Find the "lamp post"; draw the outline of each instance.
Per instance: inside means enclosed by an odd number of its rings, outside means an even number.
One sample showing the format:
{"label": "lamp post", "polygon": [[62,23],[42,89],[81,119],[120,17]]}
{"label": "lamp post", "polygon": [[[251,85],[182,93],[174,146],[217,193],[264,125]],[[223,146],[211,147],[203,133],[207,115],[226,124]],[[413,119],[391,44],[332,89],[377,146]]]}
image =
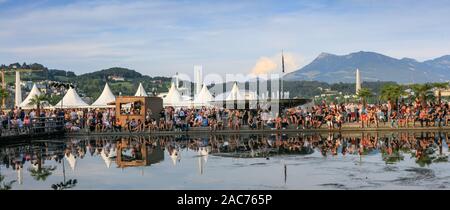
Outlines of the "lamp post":
{"label": "lamp post", "polygon": [[57,183],[59,184],[52,184],[51,187],[52,189],[57,190],[62,190],[71,188],[75,187],[77,183],[77,179],[70,179],[67,181],[66,182],[65,167],[64,161],[65,162],[64,158],[62,159],[63,171],[63,182]]}
{"label": "lamp post", "polygon": [[[51,86],[59,89],[63,88],[68,89],[72,87],[73,89],[73,85],[72,84],[67,82],[68,83],[60,82],[53,82],[52,81]],[[64,95],[61,100],[61,103],[60,108],[63,114],[62,116],[59,116],[64,118],[63,106],[64,100]]]}

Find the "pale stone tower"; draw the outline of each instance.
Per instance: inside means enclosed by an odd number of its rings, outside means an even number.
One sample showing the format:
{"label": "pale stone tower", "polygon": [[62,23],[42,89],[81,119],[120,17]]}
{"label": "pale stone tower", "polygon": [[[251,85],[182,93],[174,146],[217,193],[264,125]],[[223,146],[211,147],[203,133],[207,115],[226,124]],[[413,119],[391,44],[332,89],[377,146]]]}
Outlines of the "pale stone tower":
{"label": "pale stone tower", "polygon": [[194,79],[196,84],[195,85],[195,94],[199,94],[202,88],[203,81],[202,76],[202,71],[203,67],[201,65],[197,65],[195,66],[194,67]]}
{"label": "pale stone tower", "polygon": [[360,72],[358,68],[356,71],[356,94],[358,94],[358,93],[361,88],[361,81]]}
{"label": "pale stone tower", "polygon": [[16,71],[15,86],[15,106],[20,106],[20,105],[22,102],[21,83],[20,85],[20,72],[18,71]]}

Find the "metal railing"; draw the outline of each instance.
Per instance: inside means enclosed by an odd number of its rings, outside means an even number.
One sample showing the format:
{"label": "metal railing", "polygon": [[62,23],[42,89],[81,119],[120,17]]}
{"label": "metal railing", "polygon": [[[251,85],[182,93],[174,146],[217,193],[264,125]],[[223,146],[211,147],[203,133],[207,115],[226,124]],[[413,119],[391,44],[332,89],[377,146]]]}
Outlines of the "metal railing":
{"label": "metal railing", "polygon": [[7,136],[35,135],[42,134],[49,134],[59,132],[64,130],[64,122],[65,122],[63,117],[39,117],[31,119],[29,124],[21,123],[15,123],[13,119],[7,119],[1,120],[0,129],[0,133],[2,137]]}

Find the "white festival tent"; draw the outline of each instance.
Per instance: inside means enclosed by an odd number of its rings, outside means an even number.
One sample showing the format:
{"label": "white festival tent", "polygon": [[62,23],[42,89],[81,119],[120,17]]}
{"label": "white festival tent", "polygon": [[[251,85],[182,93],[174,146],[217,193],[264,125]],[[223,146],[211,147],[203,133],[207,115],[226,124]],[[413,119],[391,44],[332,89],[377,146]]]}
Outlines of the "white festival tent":
{"label": "white festival tent", "polygon": [[143,83],[139,83],[139,86],[135,94],[135,96],[141,96],[146,97],[148,96],[142,84]]}
{"label": "white festival tent", "polygon": [[214,98],[210,92],[205,84],[203,84],[203,86],[199,93],[195,98],[194,101],[194,105],[197,106],[209,106],[210,104],[210,102],[214,100]]}
{"label": "white festival tent", "polygon": [[56,108],[84,108],[89,107],[89,105],[81,99],[81,98],[77,93],[71,86],[61,101],[60,101],[53,107]]}
{"label": "white festival tent", "polygon": [[178,90],[176,89],[175,84],[176,83],[172,83],[168,93],[167,94],[164,98],[163,100],[164,102],[164,106],[177,106],[181,105],[182,97]]}
{"label": "white festival tent", "polygon": [[[36,108],[36,105],[31,105],[29,104],[32,98],[36,96],[36,95],[38,96],[42,94],[40,90],[37,88],[36,84],[34,84],[29,94],[28,95],[22,102],[19,106],[20,107],[23,109],[32,109]],[[51,106],[47,103],[46,105],[45,103],[40,106],[43,108],[47,108]]]}
{"label": "white festival tent", "polygon": [[105,163],[107,168],[110,168],[112,163],[112,161],[109,156],[109,155],[106,154],[105,149],[103,149],[101,153],[101,156]]}
{"label": "white festival tent", "polygon": [[99,97],[91,106],[93,108],[101,108],[114,107],[114,105],[108,105],[109,103],[114,102],[115,102],[116,99],[109,86],[107,82],[104,87],[103,91]]}
{"label": "white festival tent", "polygon": [[232,100],[245,100],[245,96],[242,95],[240,91],[236,82],[235,82],[229,94],[226,99],[227,101]]}

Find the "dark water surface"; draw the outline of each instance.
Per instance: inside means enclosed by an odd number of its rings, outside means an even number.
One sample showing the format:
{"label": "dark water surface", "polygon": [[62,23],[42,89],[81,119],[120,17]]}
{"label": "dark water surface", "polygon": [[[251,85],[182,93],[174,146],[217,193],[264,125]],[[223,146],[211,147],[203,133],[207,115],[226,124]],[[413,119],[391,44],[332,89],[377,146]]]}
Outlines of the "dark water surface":
{"label": "dark water surface", "polygon": [[63,140],[42,140],[19,144],[0,145],[0,174],[3,179],[0,183],[2,188],[10,186],[12,190],[61,188],[68,189],[450,189],[450,169],[448,143],[449,133],[405,132],[386,133],[382,132],[360,133],[309,134],[305,133],[284,135],[280,134],[266,135],[219,135],[189,136],[161,136],[117,137],[113,136],[68,138]]}

